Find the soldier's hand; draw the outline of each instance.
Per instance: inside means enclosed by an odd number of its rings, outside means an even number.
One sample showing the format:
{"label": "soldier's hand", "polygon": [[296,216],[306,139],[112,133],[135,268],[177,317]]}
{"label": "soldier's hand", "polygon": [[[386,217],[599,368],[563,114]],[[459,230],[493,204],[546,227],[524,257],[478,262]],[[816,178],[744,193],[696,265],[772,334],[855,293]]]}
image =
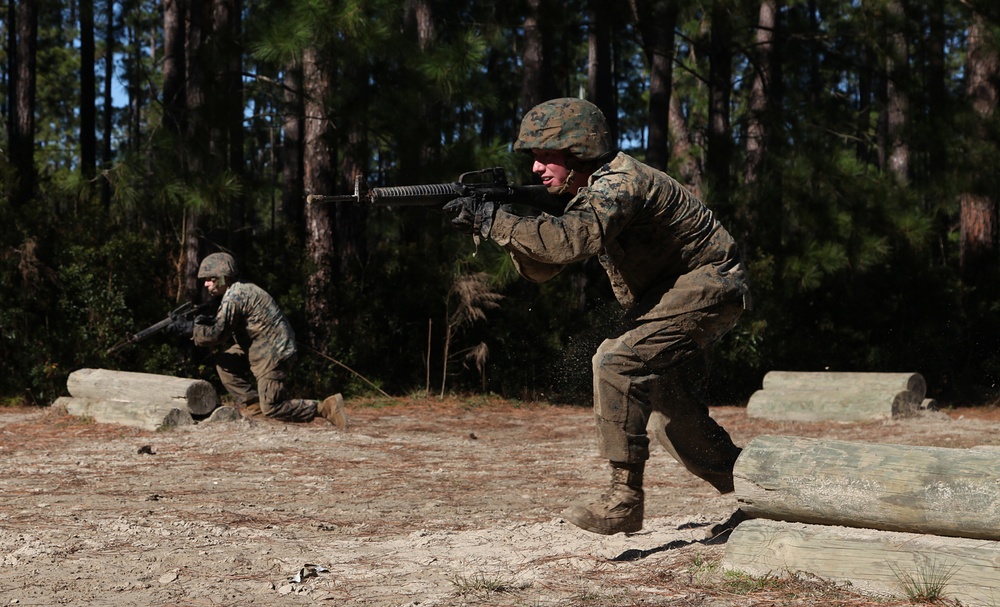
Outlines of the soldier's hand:
{"label": "soldier's hand", "polygon": [[475,224],[477,201],[474,197],[463,197],[452,200],[443,207],[444,211],[455,214],[450,223],[454,228],[463,233],[472,234],[475,232]]}
{"label": "soldier's hand", "polygon": [[167,327],[167,331],[172,334],[184,337],[190,337],[193,333],[193,328],[194,322],[189,318],[181,316],[173,317],[171,324]]}
{"label": "soldier's hand", "polygon": [[481,201],[474,197],[461,197],[453,200],[444,206],[442,210],[456,214],[451,221],[452,226],[461,232],[477,236],[488,237],[496,210],[496,205],[490,201]]}
{"label": "soldier's hand", "polygon": [[215,316],[201,314],[196,316],[194,320],[194,324],[199,325],[205,325],[210,326],[215,323]]}

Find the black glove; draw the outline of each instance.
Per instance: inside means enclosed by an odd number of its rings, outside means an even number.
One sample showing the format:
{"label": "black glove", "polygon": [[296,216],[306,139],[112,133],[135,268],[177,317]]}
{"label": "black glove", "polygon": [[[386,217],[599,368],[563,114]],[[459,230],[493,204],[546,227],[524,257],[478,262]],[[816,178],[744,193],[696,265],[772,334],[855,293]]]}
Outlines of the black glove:
{"label": "black glove", "polygon": [[443,207],[444,211],[457,214],[451,221],[452,226],[461,232],[473,235],[480,235],[485,238],[489,237],[497,206],[491,201],[480,201],[473,197],[462,197],[452,200]]}
{"label": "black glove", "polygon": [[172,334],[184,337],[189,337],[193,335],[193,330],[194,322],[189,318],[182,316],[173,317],[171,324],[165,329]]}
{"label": "black glove", "polygon": [[215,316],[211,315],[199,314],[194,319],[194,324],[199,325],[205,325],[210,326],[215,324]]}

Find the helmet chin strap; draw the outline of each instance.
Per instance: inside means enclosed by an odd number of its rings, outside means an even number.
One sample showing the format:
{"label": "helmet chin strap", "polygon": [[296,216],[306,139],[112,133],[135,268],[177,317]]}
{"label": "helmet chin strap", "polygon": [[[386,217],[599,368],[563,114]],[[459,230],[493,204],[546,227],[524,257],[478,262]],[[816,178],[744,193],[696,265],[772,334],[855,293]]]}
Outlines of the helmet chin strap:
{"label": "helmet chin strap", "polygon": [[575,169],[570,169],[563,183],[559,186],[555,188],[549,188],[550,193],[554,195],[559,196],[565,194],[570,187],[575,177]]}

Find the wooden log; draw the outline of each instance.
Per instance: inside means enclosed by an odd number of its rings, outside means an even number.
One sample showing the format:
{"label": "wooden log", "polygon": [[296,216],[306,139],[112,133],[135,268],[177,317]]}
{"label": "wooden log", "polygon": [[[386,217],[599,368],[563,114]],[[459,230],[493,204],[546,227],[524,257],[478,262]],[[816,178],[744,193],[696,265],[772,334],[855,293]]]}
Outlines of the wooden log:
{"label": "wooden log", "polygon": [[753,517],[769,519],[982,539],[1000,540],[1000,477],[997,472],[997,456],[989,451],[881,444],[790,437],[758,436],[745,447],[735,465],[735,495],[742,509]]}
{"label": "wooden log", "polygon": [[814,391],[798,390],[758,390],[751,395],[747,405],[747,416],[775,420],[812,422],[817,421],[860,421],[884,419],[913,415],[919,408],[922,399],[914,392],[871,388],[867,389],[827,389]]}
{"label": "wooden log", "polygon": [[904,391],[916,393],[918,403],[925,397],[927,388],[925,379],[918,373],[838,372],[816,372],[770,371],[763,377],[762,390],[788,391],[811,390],[823,391],[830,390],[850,390],[888,392],[893,394]]}
{"label": "wooden log", "polygon": [[67,388],[71,396],[98,401],[142,403],[154,405],[168,405],[186,409],[193,415],[199,416],[211,413],[219,404],[218,396],[214,388],[208,381],[153,374],[97,369],[80,369],[70,374],[67,380]]}
{"label": "wooden log", "polygon": [[805,573],[836,582],[847,582],[862,592],[875,595],[910,598],[918,592],[940,587],[943,598],[960,601],[963,606],[995,606],[1000,595],[1000,576],[996,575],[1000,562],[1000,544],[990,541],[872,530],[778,522],[769,520],[751,520],[738,525],[727,542],[722,568],[758,577],[772,576],[783,577]]}
{"label": "wooden log", "polygon": [[88,417],[99,423],[111,423],[140,428],[149,431],[159,431],[194,424],[194,420],[190,412],[185,408],[167,404],[156,404],[101,400],[73,397],[59,397],[52,406],[64,406],[69,414],[84,417]]}

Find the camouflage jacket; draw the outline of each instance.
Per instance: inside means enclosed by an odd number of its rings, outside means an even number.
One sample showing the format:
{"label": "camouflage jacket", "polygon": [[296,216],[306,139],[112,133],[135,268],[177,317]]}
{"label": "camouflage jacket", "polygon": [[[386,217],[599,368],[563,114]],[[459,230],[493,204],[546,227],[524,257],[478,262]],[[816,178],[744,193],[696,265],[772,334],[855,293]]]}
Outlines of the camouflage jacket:
{"label": "camouflage jacket", "polygon": [[620,152],[612,161],[597,170],[567,205],[562,216],[523,217],[498,210],[489,237],[509,251],[520,274],[538,283],[557,275],[567,264],[597,256],[609,276],[615,295],[624,308],[632,309],[641,298],[655,297],[679,314],[703,308],[723,301],[748,300],[749,288],[746,271],[734,239],[715,218],[713,213],[673,178]]}
{"label": "camouflage jacket", "polygon": [[222,345],[232,337],[248,356],[251,370],[257,378],[271,370],[280,363],[296,354],[296,343],[293,329],[273,298],[265,291],[255,284],[237,281],[230,285],[223,296],[213,325],[195,325],[193,338],[196,345],[211,347]]}

